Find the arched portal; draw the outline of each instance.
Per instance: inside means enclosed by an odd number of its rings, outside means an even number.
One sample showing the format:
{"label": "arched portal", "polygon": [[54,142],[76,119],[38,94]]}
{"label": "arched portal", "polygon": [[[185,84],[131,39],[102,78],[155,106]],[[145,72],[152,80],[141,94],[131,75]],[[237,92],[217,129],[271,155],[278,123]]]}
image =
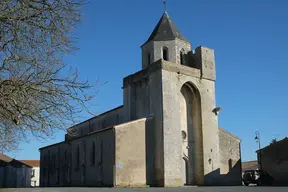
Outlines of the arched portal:
{"label": "arched portal", "polygon": [[180,103],[181,131],[186,133],[186,137],[184,140],[182,136],[182,148],[184,156],[186,156],[189,165],[184,167],[189,171],[184,171],[189,174],[186,178],[187,178],[186,184],[191,185],[200,185],[204,183],[204,178],[203,155],[203,143],[202,130],[201,107],[201,100],[199,91],[195,87],[192,83],[185,83],[181,89]]}

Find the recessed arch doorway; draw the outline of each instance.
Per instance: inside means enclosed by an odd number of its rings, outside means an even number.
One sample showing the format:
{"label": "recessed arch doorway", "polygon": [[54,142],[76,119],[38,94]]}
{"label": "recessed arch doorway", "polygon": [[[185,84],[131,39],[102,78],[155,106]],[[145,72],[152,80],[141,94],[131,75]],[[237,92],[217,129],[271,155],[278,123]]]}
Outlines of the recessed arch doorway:
{"label": "recessed arch doorway", "polygon": [[184,184],[189,185],[202,185],[204,182],[204,177],[203,154],[203,142],[202,129],[201,106],[201,99],[200,94],[197,88],[190,82],[186,82],[181,88],[180,93],[181,91],[180,98],[180,111],[181,131],[186,132],[186,137],[184,140],[182,136],[182,148],[184,156],[183,161],[183,175],[185,175]]}

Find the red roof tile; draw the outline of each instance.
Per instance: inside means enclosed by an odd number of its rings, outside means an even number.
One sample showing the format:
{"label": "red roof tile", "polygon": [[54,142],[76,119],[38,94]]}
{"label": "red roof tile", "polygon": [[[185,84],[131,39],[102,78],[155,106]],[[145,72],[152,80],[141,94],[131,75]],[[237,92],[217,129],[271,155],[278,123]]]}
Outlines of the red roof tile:
{"label": "red roof tile", "polygon": [[32,167],[40,167],[40,160],[17,160]]}

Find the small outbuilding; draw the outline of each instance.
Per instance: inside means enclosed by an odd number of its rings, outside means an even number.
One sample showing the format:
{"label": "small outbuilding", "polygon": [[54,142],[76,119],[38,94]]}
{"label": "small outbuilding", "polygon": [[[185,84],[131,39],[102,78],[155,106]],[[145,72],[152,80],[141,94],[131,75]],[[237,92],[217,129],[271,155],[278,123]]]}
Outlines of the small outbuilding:
{"label": "small outbuilding", "polygon": [[32,167],[24,163],[14,159],[2,153],[0,153],[0,188],[20,188],[31,187],[31,175]]}

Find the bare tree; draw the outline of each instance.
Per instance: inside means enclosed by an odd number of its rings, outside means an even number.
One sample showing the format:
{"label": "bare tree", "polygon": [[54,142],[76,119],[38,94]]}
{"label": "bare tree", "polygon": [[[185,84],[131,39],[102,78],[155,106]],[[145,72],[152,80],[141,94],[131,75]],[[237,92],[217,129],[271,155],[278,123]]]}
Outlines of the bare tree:
{"label": "bare tree", "polygon": [[81,20],[81,8],[84,1],[70,0],[1,0],[0,5],[0,150],[5,151],[9,151],[17,149],[18,143],[26,139],[30,134],[38,138],[43,138],[53,135],[57,129],[63,130],[74,121],[77,116],[83,109],[87,109],[87,102],[92,99],[94,94],[87,94],[86,90],[92,87],[88,82],[79,80],[78,74],[77,70],[67,70],[67,65],[63,61],[63,56],[75,50],[74,43],[73,29]]}

